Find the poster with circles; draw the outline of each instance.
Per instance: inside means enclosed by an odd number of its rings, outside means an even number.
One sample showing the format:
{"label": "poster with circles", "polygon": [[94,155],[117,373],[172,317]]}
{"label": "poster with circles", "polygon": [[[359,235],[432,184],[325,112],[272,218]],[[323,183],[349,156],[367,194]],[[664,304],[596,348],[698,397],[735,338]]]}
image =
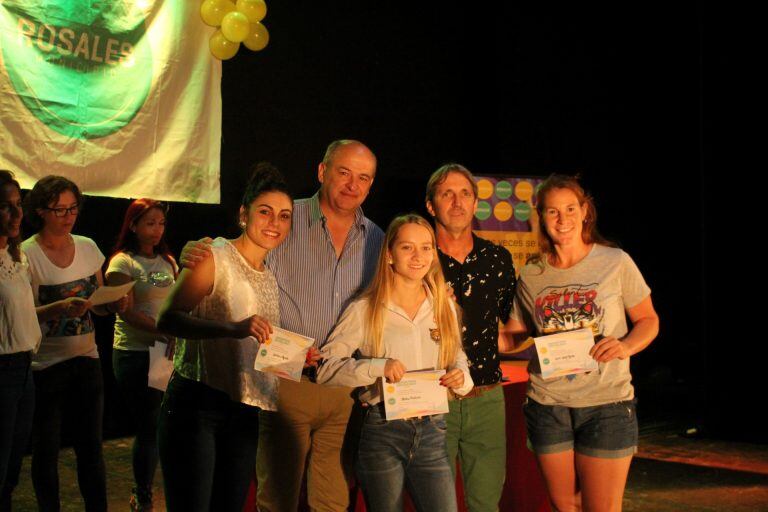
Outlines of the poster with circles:
{"label": "poster with circles", "polygon": [[478,187],[478,204],[473,223],[473,229],[476,234],[508,249],[512,255],[515,266],[518,272],[528,258],[537,252],[538,220],[535,209],[536,204],[535,193],[544,178],[501,175],[474,176]]}

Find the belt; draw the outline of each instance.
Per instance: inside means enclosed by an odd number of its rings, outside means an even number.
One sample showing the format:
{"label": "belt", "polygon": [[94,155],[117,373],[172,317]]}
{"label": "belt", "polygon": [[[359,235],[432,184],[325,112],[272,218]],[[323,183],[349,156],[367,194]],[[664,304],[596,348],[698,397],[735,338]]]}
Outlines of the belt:
{"label": "belt", "polygon": [[308,378],[310,382],[316,383],[317,371],[317,367],[313,366],[309,366],[302,369],[302,375],[307,377]]}
{"label": "belt", "polygon": [[462,396],[452,393],[454,399],[458,400],[462,400],[471,398],[478,397],[500,386],[502,384],[499,382],[488,385],[474,386],[468,393]]}

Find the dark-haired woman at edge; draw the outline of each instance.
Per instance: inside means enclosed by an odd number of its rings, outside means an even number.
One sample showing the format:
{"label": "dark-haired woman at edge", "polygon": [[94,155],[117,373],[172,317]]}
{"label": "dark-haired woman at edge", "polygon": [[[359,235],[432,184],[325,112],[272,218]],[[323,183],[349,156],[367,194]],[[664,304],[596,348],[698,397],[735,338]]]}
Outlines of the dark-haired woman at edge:
{"label": "dark-haired woman at edge", "polygon": [[11,511],[11,495],[17,484],[24,453],[32,426],[34,403],[34,381],[31,366],[32,353],[39,347],[41,333],[36,314],[27,258],[19,248],[22,215],[20,186],[11,172],[0,169],[0,511]]}

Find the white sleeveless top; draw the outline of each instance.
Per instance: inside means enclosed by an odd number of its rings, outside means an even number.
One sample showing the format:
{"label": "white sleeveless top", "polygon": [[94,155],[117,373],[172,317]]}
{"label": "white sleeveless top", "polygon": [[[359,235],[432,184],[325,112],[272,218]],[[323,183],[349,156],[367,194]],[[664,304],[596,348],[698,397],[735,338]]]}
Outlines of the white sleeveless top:
{"label": "white sleeveless top", "polygon": [[[272,374],[256,371],[253,367],[259,344],[253,339],[218,338],[218,339],[191,340],[179,339],[175,348],[174,369],[186,378],[198,381],[228,394],[232,400],[267,410],[276,410],[278,378]],[[223,321],[241,321],[255,314],[263,317],[276,327],[280,325],[277,282],[270,270],[258,271],[251,267],[230,242],[223,238],[217,238],[212,246],[215,269],[214,285],[211,294],[204,298],[191,314],[199,318]]]}

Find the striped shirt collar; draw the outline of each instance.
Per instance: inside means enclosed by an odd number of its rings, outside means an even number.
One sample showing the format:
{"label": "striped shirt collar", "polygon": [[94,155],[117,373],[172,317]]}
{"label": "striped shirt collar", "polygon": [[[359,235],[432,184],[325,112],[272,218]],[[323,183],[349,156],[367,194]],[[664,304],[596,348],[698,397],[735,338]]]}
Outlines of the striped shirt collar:
{"label": "striped shirt collar", "polygon": [[[316,221],[321,220],[324,222],[326,218],[320,207],[319,200],[319,191],[312,196],[307,202],[309,209],[309,225],[312,226]],[[358,229],[365,229],[365,218],[361,207],[358,207],[355,212],[354,226]]]}

